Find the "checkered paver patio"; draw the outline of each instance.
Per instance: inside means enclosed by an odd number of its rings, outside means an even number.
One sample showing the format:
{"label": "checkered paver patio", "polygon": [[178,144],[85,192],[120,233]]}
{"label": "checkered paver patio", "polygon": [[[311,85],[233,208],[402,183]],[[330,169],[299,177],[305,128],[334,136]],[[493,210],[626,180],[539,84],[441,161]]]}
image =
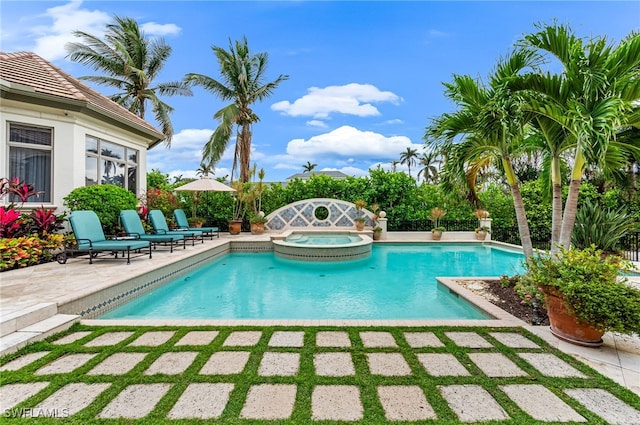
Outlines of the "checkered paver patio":
{"label": "checkered paver patio", "polygon": [[5,418],[74,417],[79,422],[110,418],[160,420],[198,419],[235,422],[244,419],[293,423],[324,421],[340,421],[373,423],[424,420],[456,422],[500,421],[507,423],[568,422],[626,424],[640,424],[640,399],[621,388],[601,389],[603,379],[590,369],[518,329],[496,330],[424,328],[355,328],[344,330],[327,328],[257,329],[239,331],[225,328],[194,330],[189,328],[158,331],[149,328],[126,330],[107,330],[85,326],[48,342],[41,342],[10,359],[3,359],[0,368],[0,404]]}

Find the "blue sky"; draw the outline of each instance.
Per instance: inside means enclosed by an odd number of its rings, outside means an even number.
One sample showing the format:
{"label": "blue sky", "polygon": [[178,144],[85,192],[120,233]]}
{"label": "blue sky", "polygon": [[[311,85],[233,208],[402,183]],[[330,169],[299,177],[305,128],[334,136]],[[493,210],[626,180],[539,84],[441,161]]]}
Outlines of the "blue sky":
{"label": "blue sky", "polygon": [[[77,29],[99,36],[114,15],[135,18],[149,36],[163,37],[174,50],[157,82],[178,80],[191,71],[217,78],[220,74],[210,46],[228,47],[229,41],[247,37],[251,51],[269,53],[268,81],[275,80],[280,73],[289,75],[269,99],[253,106],[261,121],[254,125],[252,162],[266,170],[266,181],[280,181],[301,170],[306,161],[318,164],[316,170],[340,170],[349,175],[365,175],[379,164],[386,169],[409,146],[423,150],[422,135],[431,118],[453,109],[444,97],[442,82],[450,81],[453,73],[485,77],[523,34],[535,31],[534,23],[567,22],[581,36],[606,35],[616,43],[632,31],[640,30],[640,1],[571,1],[567,2],[449,1],[374,2],[290,1],[284,2],[152,1],[0,1],[1,31],[0,47],[4,52],[33,51],[74,76],[95,75],[94,71],[65,59],[64,43],[75,40],[71,33]],[[193,177],[201,159],[201,149],[217,125],[212,115],[225,104],[198,87],[192,97],[168,97],[163,99],[176,109],[172,116],[175,134],[170,150],[162,144],[148,152],[148,169],[156,168],[173,176]],[[232,150],[216,165],[216,177],[230,174]],[[94,87],[105,95],[111,94],[108,88]]]}

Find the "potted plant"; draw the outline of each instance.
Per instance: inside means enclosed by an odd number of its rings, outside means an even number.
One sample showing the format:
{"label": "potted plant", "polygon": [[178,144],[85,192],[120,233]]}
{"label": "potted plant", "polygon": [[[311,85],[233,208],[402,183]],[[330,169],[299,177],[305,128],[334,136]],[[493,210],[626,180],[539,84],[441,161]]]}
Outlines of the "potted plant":
{"label": "potted plant", "polygon": [[204,218],[200,217],[191,217],[187,219],[188,221],[189,227],[200,228],[202,227],[206,220]]}
{"label": "potted plant", "polygon": [[263,211],[260,211],[256,214],[252,214],[250,217],[251,233],[255,235],[259,235],[264,233],[264,226],[267,220]]}
{"label": "potted plant", "polygon": [[437,207],[436,207],[431,210],[429,218],[433,222],[432,235],[432,240],[440,240],[445,229],[443,226],[439,226],[439,220],[446,215],[446,211],[443,210]]}
{"label": "potted plant", "polygon": [[382,232],[383,230],[381,227],[377,226],[374,228],[373,229],[373,240],[377,240],[376,241],[381,239]]}
{"label": "potted plant", "polygon": [[357,212],[357,216],[354,220],[355,226],[356,226],[356,230],[360,231],[364,230],[366,219],[363,212],[361,211],[366,207],[366,203],[363,199],[359,199],[354,202]]}
{"label": "potted plant", "polygon": [[237,235],[241,233],[242,224],[245,212],[245,202],[247,195],[246,188],[244,184],[240,181],[234,181],[231,185],[235,192],[233,192],[234,199],[233,214],[232,219],[228,220],[229,230],[230,235]]}
{"label": "potted plant", "polygon": [[490,228],[486,226],[480,226],[475,229],[476,239],[479,240],[485,240],[487,235],[491,232]]}
{"label": "potted plant", "polygon": [[527,273],[520,278],[516,288],[524,300],[543,299],[549,317],[552,333],[558,338],[578,345],[596,347],[602,344],[601,338],[605,331],[611,331],[627,334],[640,333],[640,290],[629,285],[622,275],[631,270],[630,264],[619,257],[603,255],[602,251],[593,246],[586,249],[561,250],[557,257],[545,256],[537,256],[529,259],[526,265]]}

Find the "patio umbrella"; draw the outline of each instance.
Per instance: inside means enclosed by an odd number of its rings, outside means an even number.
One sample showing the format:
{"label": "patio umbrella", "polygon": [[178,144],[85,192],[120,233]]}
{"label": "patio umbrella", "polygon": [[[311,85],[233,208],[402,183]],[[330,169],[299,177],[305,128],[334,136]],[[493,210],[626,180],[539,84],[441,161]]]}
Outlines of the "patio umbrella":
{"label": "patio umbrella", "polygon": [[236,190],[216,180],[209,177],[204,177],[197,180],[191,182],[179,187],[177,187],[173,190],[180,191],[196,191],[198,192],[203,191],[226,192],[232,192]]}

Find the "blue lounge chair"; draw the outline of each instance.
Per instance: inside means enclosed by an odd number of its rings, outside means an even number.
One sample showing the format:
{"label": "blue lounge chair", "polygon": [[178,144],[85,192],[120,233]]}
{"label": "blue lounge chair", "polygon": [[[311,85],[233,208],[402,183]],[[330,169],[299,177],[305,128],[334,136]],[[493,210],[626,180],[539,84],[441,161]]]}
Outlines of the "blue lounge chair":
{"label": "blue lounge chair", "polygon": [[199,239],[204,243],[203,232],[194,230],[187,230],[183,231],[179,230],[170,230],[167,224],[164,214],[159,210],[150,210],[148,216],[155,233],[159,235],[182,235],[186,239],[190,239],[193,247],[195,244],[195,240]]}
{"label": "blue lounge chair", "polygon": [[191,230],[202,231],[204,236],[209,236],[212,240],[215,234],[219,239],[219,227],[190,227],[188,221],[187,217],[182,209],[175,209],[174,212],[174,217],[178,230]]}
{"label": "blue lounge chair", "polygon": [[146,232],[138,214],[135,210],[123,210],[120,214],[120,221],[125,230],[127,236],[130,236],[140,240],[150,241],[154,247],[160,244],[162,244],[170,246],[170,252],[173,252],[173,246],[182,240],[183,248],[186,248],[186,241],[183,235],[170,235],[148,234]]}
{"label": "blue lounge chair", "polygon": [[151,242],[133,239],[122,240],[114,239],[107,239],[104,234],[99,218],[94,211],[73,211],[70,216],[69,220],[77,243],[77,251],[89,253],[90,265],[99,252],[110,252],[118,259],[118,252],[123,252],[123,259],[126,250],[127,265],[130,263],[131,251],[138,251],[148,247],[149,251],[149,258],[151,258]]}

